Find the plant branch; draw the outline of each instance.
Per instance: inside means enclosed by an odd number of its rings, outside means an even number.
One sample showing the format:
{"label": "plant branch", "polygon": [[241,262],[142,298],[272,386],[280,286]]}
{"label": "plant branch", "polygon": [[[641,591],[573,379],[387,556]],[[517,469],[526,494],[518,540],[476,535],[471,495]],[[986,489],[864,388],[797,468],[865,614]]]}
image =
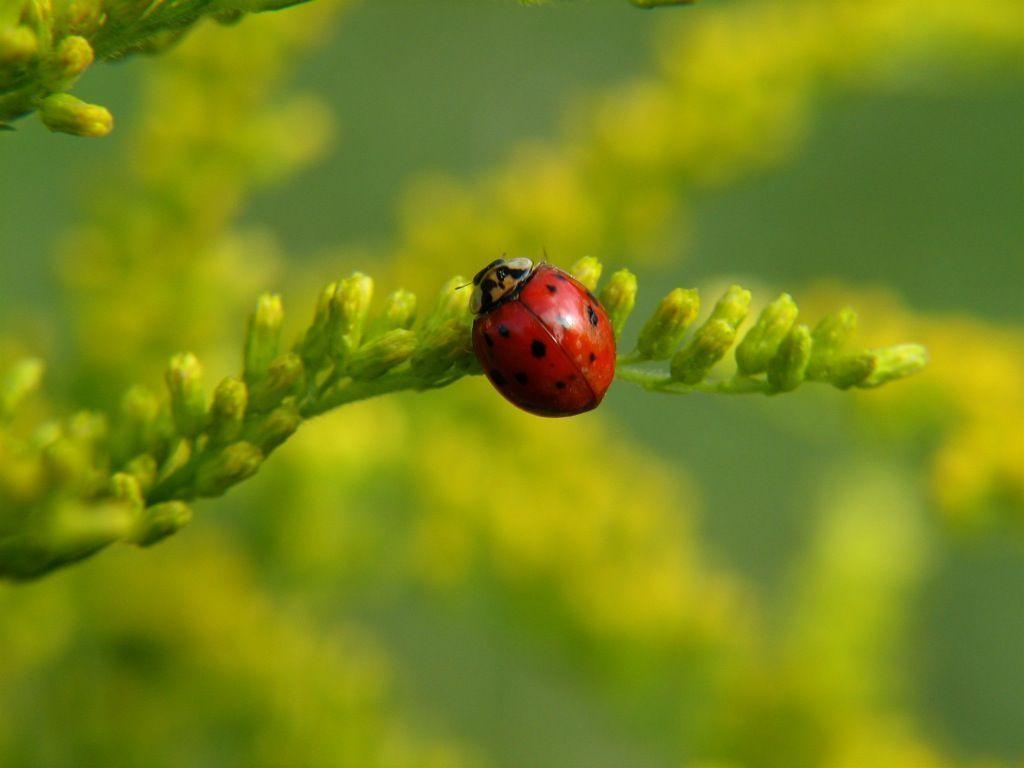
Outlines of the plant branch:
{"label": "plant branch", "polygon": [[[31,429],[16,428],[20,409],[42,376],[39,361],[23,361],[0,378],[0,577],[30,579],[92,554],[117,540],[147,546],[178,530],[191,519],[191,500],[219,496],[255,473],[270,454],[310,418],[357,401],[401,391],[423,391],[448,386],[464,376],[480,372],[470,344],[472,318],[461,276],[446,282],[428,316],[416,323],[416,298],[405,290],[392,293],[371,319],[373,280],[358,273],[323,289],[311,323],[290,350],[280,346],[283,309],[278,296],[262,296],[248,324],[241,375],[222,380],[208,397],[199,360],[189,352],[171,358],[164,396],[136,386],[125,394],[119,413],[108,416],[87,412]],[[698,291],[675,289],[662,301],[640,331],[635,350],[620,357],[618,378],[657,393],[772,394],[793,390],[804,381],[828,382],[840,389],[873,387],[918,372],[926,364],[923,347],[906,345],[850,353],[846,348],[856,320],[850,309],[822,319],[813,330],[797,322],[797,306],[786,293],[767,306],[740,340],[737,331],[747,315],[751,293],[733,285],[719,300],[701,325],[691,332],[699,307]],[[599,291],[617,333],[621,333],[636,301],[636,279],[628,270],[619,270]],[[601,264],[588,256],[571,269],[591,290],[598,290]],[[736,374],[716,376],[715,369],[735,343]]]}

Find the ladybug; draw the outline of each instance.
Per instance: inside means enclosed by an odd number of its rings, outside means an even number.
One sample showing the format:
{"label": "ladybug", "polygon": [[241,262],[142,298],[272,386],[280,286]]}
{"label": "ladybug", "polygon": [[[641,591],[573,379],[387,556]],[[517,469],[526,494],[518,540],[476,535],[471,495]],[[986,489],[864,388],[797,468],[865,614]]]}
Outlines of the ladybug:
{"label": "ladybug", "polygon": [[592,292],[566,272],[543,262],[535,266],[528,258],[496,259],[474,276],[471,309],[475,316],[472,335],[474,352],[489,380],[504,397],[519,408],[540,416],[557,417],[574,415],[596,408],[602,400],[614,376],[616,351],[613,328],[604,309]]}

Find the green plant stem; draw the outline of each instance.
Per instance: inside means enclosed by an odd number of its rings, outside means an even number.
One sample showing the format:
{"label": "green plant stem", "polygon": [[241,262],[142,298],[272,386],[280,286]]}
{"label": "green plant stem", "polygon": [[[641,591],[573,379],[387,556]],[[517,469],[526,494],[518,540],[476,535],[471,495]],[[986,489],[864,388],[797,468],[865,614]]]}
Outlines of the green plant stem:
{"label": "green plant stem", "polygon": [[446,387],[468,374],[461,370],[452,370],[439,377],[429,380],[418,376],[407,370],[397,370],[388,373],[375,380],[366,382],[357,382],[350,378],[343,378],[319,397],[304,400],[299,407],[299,413],[305,418],[312,418],[342,406],[383,395],[406,390],[415,391],[424,391]]}
{"label": "green plant stem", "polygon": [[673,379],[670,374],[663,371],[642,368],[629,363],[630,355],[620,359],[616,372],[617,378],[633,383],[648,391],[669,394],[685,394],[693,392],[699,392],[715,394],[752,394],[756,393],[769,394],[773,391],[766,381],[746,377],[736,376],[726,379],[699,382],[695,384],[687,384]]}

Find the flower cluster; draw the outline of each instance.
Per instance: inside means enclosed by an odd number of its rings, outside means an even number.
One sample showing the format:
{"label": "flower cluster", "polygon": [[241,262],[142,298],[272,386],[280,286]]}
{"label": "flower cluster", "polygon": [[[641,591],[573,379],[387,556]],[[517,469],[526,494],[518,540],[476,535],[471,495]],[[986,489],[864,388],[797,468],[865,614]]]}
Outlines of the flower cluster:
{"label": "flower cluster", "polygon": [[[774,394],[793,390],[805,381],[827,382],[840,389],[875,387],[919,372],[928,361],[925,348],[917,344],[904,344],[872,350],[851,351],[848,347],[858,317],[850,307],[825,316],[813,328],[797,322],[799,309],[790,295],[784,293],[765,307],[742,337],[738,332],[749,311],[752,293],[738,285],[732,285],[716,303],[707,318],[687,338],[687,332],[696,319],[701,305],[698,290],[676,288],[665,297],[640,332],[635,350],[620,360],[619,376],[650,390],[671,393],[697,391]],[[620,271],[611,280],[601,294],[618,328],[634,302],[627,285],[635,289],[635,279],[626,271]],[[711,379],[712,370],[735,345],[735,372],[728,378]],[[669,359],[668,372],[654,370],[637,364]]]}
{"label": "flower cluster", "polygon": [[37,110],[42,121],[50,130],[88,137],[106,136],[113,128],[113,117],[106,108],[84,102],[68,92],[95,60],[115,60],[136,52],[159,52],[175,42],[205,16],[230,24],[249,13],[283,8],[303,0],[130,0],[12,0],[0,6],[0,126]]}

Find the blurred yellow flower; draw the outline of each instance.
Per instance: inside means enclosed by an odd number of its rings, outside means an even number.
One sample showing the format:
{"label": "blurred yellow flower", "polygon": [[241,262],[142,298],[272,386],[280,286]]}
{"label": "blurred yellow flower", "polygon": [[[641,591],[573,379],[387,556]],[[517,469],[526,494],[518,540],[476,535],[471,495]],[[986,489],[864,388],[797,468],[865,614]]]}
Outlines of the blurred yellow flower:
{"label": "blurred yellow flower", "polygon": [[938,316],[912,312],[890,293],[824,286],[816,290],[810,302],[830,306],[845,302],[854,303],[862,312],[860,336],[868,344],[879,343],[893,333],[904,333],[928,346],[931,361],[927,373],[920,378],[855,400],[882,433],[901,434],[912,432],[936,443],[928,481],[935,501],[953,524],[969,528],[991,522],[1002,507],[1018,517],[1024,509],[1024,370],[1024,330],[962,315]]}

